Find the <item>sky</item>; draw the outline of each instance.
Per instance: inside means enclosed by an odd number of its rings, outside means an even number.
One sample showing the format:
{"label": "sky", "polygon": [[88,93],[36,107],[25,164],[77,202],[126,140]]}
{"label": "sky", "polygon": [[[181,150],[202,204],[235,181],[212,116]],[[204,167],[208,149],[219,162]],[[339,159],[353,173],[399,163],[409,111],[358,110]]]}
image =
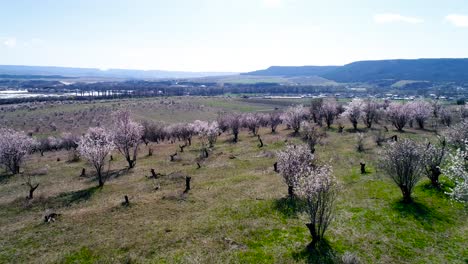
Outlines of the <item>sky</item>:
{"label": "sky", "polygon": [[273,65],[293,66],[308,65],[341,65],[360,60],[431,58],[451,58],[468,57],[468,0],[391,0],[191,0],[36,0],[0,0],[0,65],[21,65],[87,67],[105,69],[116,68],[154,70],[241,72],[263,69]]}

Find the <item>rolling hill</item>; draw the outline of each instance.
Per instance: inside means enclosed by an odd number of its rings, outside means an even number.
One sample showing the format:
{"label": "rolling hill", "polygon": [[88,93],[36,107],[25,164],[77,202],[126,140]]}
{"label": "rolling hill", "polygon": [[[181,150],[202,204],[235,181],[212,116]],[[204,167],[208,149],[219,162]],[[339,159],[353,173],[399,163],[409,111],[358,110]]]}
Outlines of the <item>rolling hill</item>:
{"label": "rolling hill", "polygon": [[436,82],[468,82],[468,59],[416,59],[414,60],[391,60],[361,61],[355,62],[341,66],[300,66],[296,67],[284,66],[274,66],[267,69],[246,73],[246,75],[279,76],[291,77],[292,76],[310,76],[314,75],[338,82],[370,82],[380,80],[389,79],[397,81],[400,80],[420,80]]}

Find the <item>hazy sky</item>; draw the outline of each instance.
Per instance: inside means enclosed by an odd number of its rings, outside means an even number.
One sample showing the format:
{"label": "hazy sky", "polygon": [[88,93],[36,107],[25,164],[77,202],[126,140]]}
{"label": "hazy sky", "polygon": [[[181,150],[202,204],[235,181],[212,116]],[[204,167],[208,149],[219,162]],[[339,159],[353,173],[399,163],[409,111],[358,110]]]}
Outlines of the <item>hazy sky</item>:
{"label": "hazy sky", "polygon": [[400,58],[459,57],[468,57],[468,0],[391,0],[205,0],[135,0],[131,1],[103,0],[10,0],[0,0],[0,64],[64,66],[110,68],[156,69],[192,71],[246,71],[264,68],[273,65],[341,65],[357,60]]}

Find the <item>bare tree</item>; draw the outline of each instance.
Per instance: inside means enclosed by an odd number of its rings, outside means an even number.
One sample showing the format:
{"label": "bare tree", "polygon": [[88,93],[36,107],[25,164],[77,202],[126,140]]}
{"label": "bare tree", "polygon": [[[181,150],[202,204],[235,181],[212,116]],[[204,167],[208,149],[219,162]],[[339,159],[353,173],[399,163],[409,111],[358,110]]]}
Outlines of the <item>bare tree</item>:
{"label": "bare tree", "polygon": [[32,151],[38,144],[34,139],[28,136],[23,132],[19,132],[12,129],[0,128],[0,164],[4,165],[12,174],[16,174],[20,172],[20,167],[24,161],[25,157],[32,152]]}
{"label": "bare tree", "polygon": [[382,168],[400,189],[402,193],[404,203],[411,203],[412,199],[411,194],[414,188],[414,187],[421,178],[423,169],[423,149],[418,144],[411,140],[405,139],[389,144],[383,151],[381,156],[380,163]]}
{"label": "bare tree", "polygon": [[34,195],[34,191],[39,187],[39,184],[35,175],[32,175],[28,173],[23,173],[22,175],[24,183],[29,188],[28,190],[28,194],[27,199],[29,200],[33,199]]}
{"label": "bare tree", "polygon": [[129,168],[133,168],[135,166],[138,152],[138,148],[142,140],[143,130],[143,126],[133,121],[130,116],[130,112],[127,110],[122,110],[114,113],[114,125],[112,129],[112,138],[115,145],[117,149],[124,157],[128,163]]}
{"label": "bare tree", "polygon": [[78,149],[81,155],[91,163],[96,170],[100,188],[104,185],[105,180],[102,173],[105,164],[106,158],[111,151],[114,147],[112,140],[112,136],[108,132],[102,128],[97,127],[95,128],[89,128],[87,133],[83,136],[81,138]]}
{"label": "bare tree", "polygon": [[312,241],[309,246],[310,249],[314,249],[323,239],[326,231],[333,219],[335,208],[335,202],[338,191],[338,185],[332,173],[332,168],[326,165],[325,166],[307,167],[300,172],[302,176],[299,177],[298,194],[307,200],[307,213],[310,223],[306,224],[312,237]]}

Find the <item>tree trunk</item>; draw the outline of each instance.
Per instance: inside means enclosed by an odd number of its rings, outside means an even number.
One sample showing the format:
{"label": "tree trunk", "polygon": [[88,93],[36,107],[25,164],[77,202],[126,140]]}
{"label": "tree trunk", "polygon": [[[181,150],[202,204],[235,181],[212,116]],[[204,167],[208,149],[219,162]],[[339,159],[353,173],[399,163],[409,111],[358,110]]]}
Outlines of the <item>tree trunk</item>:
{"label": "tree trunk", "polygon": [[288,186],[288,197],[292,199],[293,197],[294,199],[294,187],[292,186]]}
{"label": "tree trunk", "polygon": [[273,165],[274,167],[274,172],[278,172],[277,173],[279,172],[277,167],[278,163],[276,161]]}
{"label": "tree trunk", "polygon": [[98,174],[98,178],[99,186],[100,188],[104,186],[104,182],[102,178],[102,174],[101,171],[98,171],[97,174]]}
{"label": "tree trunk", "polygon": [[360,166],[361,170],[361,174],[366,174],[366,172],[365,168],[366,164],[364,163],[360,163],[361,168]]}
{"label": "tree trunk", "polygon": [[439,179],[440,174],[441,176],[441,172],[439,168],[437,167],[432,169],[431,170],[432,175],[431,178],[431,182],[434,187],[439,188],[440,188]]}
{"label": "tree trunk", "polygon": [[186,193],[191,189],[190,186],[191,177],[187,176],[186,177],[186,187],[184,191],[184,193]]}
{"label": "tree trunk", "polygon": [[125,206],[129,206],[130,204],[129,199],[127,195],[124,196],[124,201],[123,205]]}
{"label": "tree trunk", "polygon": [[28,199],[33,199],[33,195],[34,191],[38,188],[39,184],[35,185],[37,186],[33,186],[31,185],[30,187]]}
{"label": "tree trunk", "polygon": [[317,233],[316,231],[315,224],[311,223],[307,223],[309,224],[306,224],[307,228],[308,228],[312,238],[311,244],[310,242],[309,246],[311,249],[315,249],[317,245],[320,240],[320,238]]}
{"label": "tree trunk", "polygon": [[233,142],[236,143],[238,142],[238,133],[234,133],[234,137]]}
{"label": "tree trunk", "polygon": [[412,203],[412,199],[410,191],[404,186],[402,186],[401,189],[403,196],[403,202],[408,204],[411,203]]}
{"label": "tree trunk", "polygon": [[127,159],[128,164],[129,168],[130,169],[135,167],[135,162],[136,164],[135,160],[129,159]]}

